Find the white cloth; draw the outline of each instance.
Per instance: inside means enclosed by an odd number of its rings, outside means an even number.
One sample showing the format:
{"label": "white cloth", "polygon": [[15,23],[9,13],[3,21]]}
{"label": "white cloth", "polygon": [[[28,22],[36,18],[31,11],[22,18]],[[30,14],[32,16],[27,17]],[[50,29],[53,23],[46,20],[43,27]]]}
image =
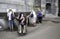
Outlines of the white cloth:
{"label": "white cloth", "polygon": [[8,20],[11,20],[11,16],[12,12],[8,12],[7,14],[8,18]]}
{"label": "white cloth", "polygon": [[36,18],[30,18],[30,23],[33,23],[31,24],[36,23]]}
{"label": "white cloth", "polygon": [[30,23],[36,23],[36,20],[37,16],[34,10],[33,12],[32,10],[31,14],[33,14],[33,15],[32,19],[30,16]]}

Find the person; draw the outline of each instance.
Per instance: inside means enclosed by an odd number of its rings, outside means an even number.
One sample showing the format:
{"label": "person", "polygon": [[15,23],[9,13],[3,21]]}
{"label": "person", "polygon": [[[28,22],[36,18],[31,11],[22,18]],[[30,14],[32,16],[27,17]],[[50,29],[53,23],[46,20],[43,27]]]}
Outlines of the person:
{"label": "person", "polygon": [[42,23],[42,18],[43,16],[41,12],[42,11],[38,11],[37,18],[40,23]]}
{"label": "person", "polygon": [[36,20],[37,16],[34,10],[33,9],[29,16],[29,20],[30,24],[32,24],[34,27],[36,24]]}
{"label": "person", "polygon": [[25,31],[26,29],[26,25],[25,27],[26,23],[26,18],[24,14],[25,13],[19,13],[17,18],[19,22],[19,25],[21,25],[20,28],[20,34],[21,32],[21,27],[23,27],[23,33],[27,32]]}
{"label": "person", "polygon": [[12,32],[13,30],[14,22],[14,18],[15,16],[11,8],[10,10],[9,8],[9,12],[8,10],[7,15],[9,23],[9,27]]}

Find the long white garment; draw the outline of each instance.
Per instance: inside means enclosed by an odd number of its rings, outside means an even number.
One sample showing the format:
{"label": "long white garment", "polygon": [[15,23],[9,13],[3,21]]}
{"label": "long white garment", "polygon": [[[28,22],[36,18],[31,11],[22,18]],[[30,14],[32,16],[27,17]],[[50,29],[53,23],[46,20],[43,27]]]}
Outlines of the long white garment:
{"label": "long white garment", "polygon": [[33,12],[32,10],[31,14],[33,14],[33,15],[32,19],[30,16],[30,23],[36,23],[36,20],[37,16],[34,10]]}
{"label": "long white garment", "polygon": [[[8,12],[8,14],[7,12],[8,20],[11,20],[11,16],[12,12]],[[13,12],[13,14],[14,14],[14,13]]]}

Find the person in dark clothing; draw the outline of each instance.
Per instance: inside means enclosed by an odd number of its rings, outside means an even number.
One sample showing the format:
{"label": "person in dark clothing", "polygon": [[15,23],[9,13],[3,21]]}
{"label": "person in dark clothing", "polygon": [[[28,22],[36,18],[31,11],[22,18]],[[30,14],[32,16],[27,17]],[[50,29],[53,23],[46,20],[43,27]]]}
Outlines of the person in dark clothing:
{"label": "person in dark clothing", "polygon": [[19,16],[19,24],[24,23],[25,26],[26,23],[26,18],[23,13],[20,13]]}
{"label": "person in dark clothing", "polygon": [[43,16],[41,12],[39,11],[37,15],[37,18],[40,23],[42,23],[42,18]]}
{"label": "person in dark clothing", "polygon": [[24,13],[19,13],[18,16],[19,25],[22,25],[20,27],[20,32],[19,30],[20,34],[22,31],[21,30],[22,28],[21,27],[23,27],[23,33],[27,32],[25,31],[26,29],[26,25],[25,27],[26,23],[26,18]]}

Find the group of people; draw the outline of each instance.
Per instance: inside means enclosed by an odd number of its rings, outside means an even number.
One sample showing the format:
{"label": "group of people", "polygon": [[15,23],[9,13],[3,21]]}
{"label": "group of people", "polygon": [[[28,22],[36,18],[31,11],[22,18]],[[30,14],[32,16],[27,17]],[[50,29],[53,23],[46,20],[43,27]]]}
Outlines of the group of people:
{"label": "group of people", "polygon": [[[20,22],[18,23],[24,26],[26,25],[26,18],[25,14],[21,12],[22,13],[19,13],[17,17],[15,15],[13,11],[11,10],[13,9],[9,9],[7,13],[7,17],[9,22],[9,26],[10,30],[13,30],[14,24],[14,19],[16,19]],[[29,14],[31,15],[26,16],[29,18],[29,22],[35,26],[36,24],[36,20],[38,20],[41,24],[42,22],[42,18],[43,16],[41,12],[40,11],[36,14],[34,10],[31,10],[33,11]]]}

